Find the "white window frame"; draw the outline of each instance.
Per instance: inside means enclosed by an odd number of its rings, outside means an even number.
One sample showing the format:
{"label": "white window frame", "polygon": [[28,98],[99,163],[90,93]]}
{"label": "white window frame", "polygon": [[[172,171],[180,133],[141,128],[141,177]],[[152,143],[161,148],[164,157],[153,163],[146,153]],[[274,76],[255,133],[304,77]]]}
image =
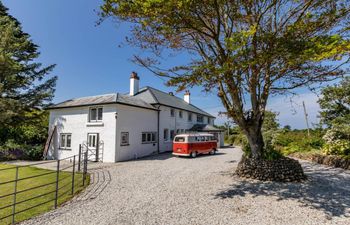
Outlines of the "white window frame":
{"label": "white window frame", "polygon": [[175,130],[170,130],[170,140],[173,140],[175,136]]}
{"label": "white window frame", "polygon": [[[142,132],[141,137],[141,143],[144,144],[156,143],[157,141],[157,132]],[[144,134],[145,136],[146,139],[144,141]]]}
{"label": "white window frame", "polygon": [[[70,150],[71,150],[72,140],[72,134],[70,133],[60,133],[59,144],[59,149]],[[68,145],[68,137],[70,137],[70,142],[68,147]],[[64,137],[64,143],[62,143],[62,137]]]}
{"label": "white window frame", "polygon": [[[92,123],[97,122],[101,122],[103,121],[103,108],[102,106],[99,106],[95,107],[91,107],[89,108],[88,121]],[[94,108],[96,111],[96,118],[94,119],[91,118],[91,114],[93,114],[91,112]],[[99,110],[101,110],[102,112],[101,119],[99,119]]]}
{"label": "white window frame", "polygon": [[[202,123],[204,122],[204,117],[201,115],[197,114],[197,122]],[[198,119],[201,118],[201,120]]]}
{"label": "white window frame", "polygon": [[[129,144],[129,132],[121,132],[120,145],[123,146],[128,146]],[[123,140],[123,136],[125,135],[126,137],[126,141]]]}
{"label": "white window frame", "polygon": [[192,113],[190,111],[188,114],[188,121],[192,121]]}
{"label": "white window frame", "polygon": [[169,129],[165,128],[163,131],[163,137],[164,141],[169,141],[170,134],[169,133]]}
{"label": "white window frame", "polygon": [[175,117],[175,109],[171,108],[170,111],[170,115],[171,117]]}

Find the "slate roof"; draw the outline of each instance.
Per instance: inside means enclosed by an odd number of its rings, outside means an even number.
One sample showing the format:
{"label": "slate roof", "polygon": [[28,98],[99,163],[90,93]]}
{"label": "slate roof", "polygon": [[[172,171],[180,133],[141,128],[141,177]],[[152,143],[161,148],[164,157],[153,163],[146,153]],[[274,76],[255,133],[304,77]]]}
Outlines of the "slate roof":
{"label": "slate roof", "polygon": [[107,94],[103,95],[93,96],[78,98],[71,99],[54,105],[47,108],[49,109],[68,108],[73,107],[84,106],[97,105],[118,103],[128,105],[155,110],[157,110],[155,107],[139,98],[136,98],[132,96],[120,94],[121,93],[114,93],[110,94]]}
{"label": "slate roof", "polygon": [[203,115],[210,117],[215,118],[214,116],[210,114],[191,104],[189,104],[181,98],[178,97],[151,87],[147,86],[145,87],[140,89],[140,90],[135,96],[151,104],[157,104],[164,105],[184,110]]}
{"label": "slate roof", "polygon": [[188,130],[191,131],[195,131],[199,132],[201,131],[206,132],[215,131],[213,132],[217,131],[215,132],[225,131],[221,129],[220,129],[208,124],[196,124],[190,129]]}
{"label": "slate roof", "polygon": [[71,99],[48,107],[48,109],[54,109],[75,107],[84,106],[96,105],[111,104],[122,104],[155,110],[159,110],[152,105],[158,104],[167,106],[188,111],[210,117],[215,118],[214,116],[204,111],[193,105],[186,102],[181,98],[148,86],[145,87],[140,89],[140,90],[135,96],[131,96],[128,94],[113,93],[109,94],[93,96],[77,98]]}

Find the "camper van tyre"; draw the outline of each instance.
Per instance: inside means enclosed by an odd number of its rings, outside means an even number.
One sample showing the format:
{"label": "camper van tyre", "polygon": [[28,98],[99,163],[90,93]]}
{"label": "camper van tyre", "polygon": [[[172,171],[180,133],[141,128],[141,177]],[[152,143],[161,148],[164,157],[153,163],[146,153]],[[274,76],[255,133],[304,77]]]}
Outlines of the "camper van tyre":
{"label": "camper van tyre", "polygon": [[192,153],[191,151],[191,158],[196,158],[197,154],[194,150]]}

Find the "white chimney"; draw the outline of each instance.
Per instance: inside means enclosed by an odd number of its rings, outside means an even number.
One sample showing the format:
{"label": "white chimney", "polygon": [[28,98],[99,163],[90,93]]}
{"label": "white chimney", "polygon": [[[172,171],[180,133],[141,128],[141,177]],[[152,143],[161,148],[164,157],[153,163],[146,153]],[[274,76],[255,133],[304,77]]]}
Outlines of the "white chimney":
{"label": "white chimney", "polygon": [[186,89],[184,96],[184,101],[188,103],[189,105],[190,103],[190,92],[187,90]]}
{"label": "white chimney", "polygon": [[130,78],[130,96],[133,96],[139,92],[139,78],[136,72],[132,72]]}

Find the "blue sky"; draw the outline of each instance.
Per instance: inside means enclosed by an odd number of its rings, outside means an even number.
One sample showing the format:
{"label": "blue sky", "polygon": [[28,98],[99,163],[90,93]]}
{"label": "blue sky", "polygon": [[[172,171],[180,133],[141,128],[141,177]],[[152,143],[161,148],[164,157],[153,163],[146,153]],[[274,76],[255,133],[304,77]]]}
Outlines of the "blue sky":
{"label": "blue sky", "polygon": [[[123,24],[117,25],[111,21],[106,21],[101,25],[95,26],[98,19],[97,12],[103,0],[25,0],[3,0],[4,5],[8,8],[10,13],[22,23],[23,30],[31,35],[34,42],[40,46],[41,55],[39,61],[45,65],[58,64],[52,74],[59,76],[54,101],[56,103],[71,98],[117,92],[127,93],[129,89],[129,76],[132,71],[136,71],[140,77],[140,86],[151,86],[167,92],[175,90],[164,85],[164,81],[147,70],[131,62],[130,58],[141,50],[125,45],[118,47],[128,33],[128,26]],[[282,126],[288,124],[295,128],[306,128],[301,102],[305,100],[311,123],[316,123],[319,108],[316,95],[311,93],[302,91],[290,104],[290,99],[283,96],[271,98],[267,108],[279,113],[279,121]],[[216,123],[221,124],[227,120],[217,115],[219,111],[224,111],[219,100],[214,93],[203,93],[200,88],[192,88],[191,93],[192,103],[218,117]],[[176,63],[185,58],[170,58],[167,63]],[[184,93],[178,93],[180,97]]]}

